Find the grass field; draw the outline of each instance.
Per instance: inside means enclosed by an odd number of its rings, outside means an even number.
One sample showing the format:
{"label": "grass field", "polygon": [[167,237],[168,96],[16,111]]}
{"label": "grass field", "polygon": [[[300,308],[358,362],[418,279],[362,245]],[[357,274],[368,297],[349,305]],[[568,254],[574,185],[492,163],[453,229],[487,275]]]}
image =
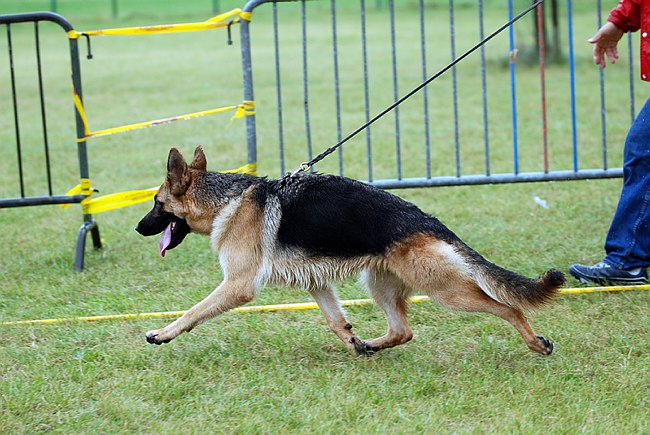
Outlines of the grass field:
{"label": "grass field", "polygon": [[[451,312],[432,303],[414,304],[410,318],[416,336],[410,344],[366,358],[351,358],[330,331],[319,311],[222,315],[163,347],[145,343],[143,331],[163,326],[169,319],[76,323],[45,326],[0,326],[0,433],[580,433],[649,433],[648,292],[566,296],[528,316],[535,331],[556,343],[555,353],[546,359],[528,351],[513,327],[492,316]],[[88,252],[84,273],[73,273],[74,238],[82,217],[78,208],[38,207],[0,210],[4,230],[0,247],[0,321],[179,310],[189,308],[217,285],[222,276],[207,239],[191,236],[162,260],[157,254],[157,240],[141,238],[132,229],[151,204],[142,204],[97,216],[106,249]],[[399,190],[394,192],[440,218],[470,245],[496,263],[533,277],[552,266],[564,270],[573,262],[597,262],[621,185],[620,179],[573,182]],[[238,37],[230,48],[220,33],[138,38],[93,39],[93,61],[83,60],[84,99],[92,128],[97,129],[238,103],[242,99]],[[243,122],[217,116],[88,141],[92,181],[102,194],[154,186],[162,180],[168,147],[177,145],[188,155],[199,142],[205,146],[211,170],[238,167],[246,162]],[[46,28],[43,51],[55,193],[64,192],[78,182],[67,65],[65,50],[67,42],[58,29]],[[254,53],[260,173],[275,177],[279,172],[272,43],[268,10],[255,16]],[[300,48],[295,45],[300,28],[297,3],[281,10],[286,117],[287,171],[305,159],[304,130],[301,123]],[[211,3],[185,10],[175,3],[130,11],[124,6],[118,19],[112,19],[108,2],[89,2],[85,8],[60,1],[61,10],[79,29],[200,20],[211,14]],[[504,38],[488,49],[492,154],[495,172],[511,170],[511,138],[507,70],[502,67]],[[582,168],[601,165],[597,80],[588,45],[576,43]],[[15,59],[22,74],[19,83],[29,195],[43,193],[41,137],[31,55]],[[315,150],[330,146],[336,137],[331,90],[331,53],[316,40],[310,49]],[[463,168],[470,172],[482,170],[482,129],[473,58],[459,67]],[[518,68],[519,106],[522,123],[522,170],[539,170],[539,75],[535,67]],[[358,16],[340,14],[345,132],[362,121],[358,72]],[[552,169],[569,168],[566,64],[548,66]],[[607,108],[611,166],[619,166],[621,147],[630,120],[625,91],[626,57],[607,69]],[[453,119],[449,107],[450,79],[444,78],[431,87],[435,142],[434,174],[450,175],[453,170]],[[422,177],[421,99],[403,108],[405,173]],[[401,90],[419,83],[418,45],[407,43],[413,36],[413,12],[398,7]],[[13,118],[8,110],[0,119],[2,151],[12,157],[0,161],[0,197],[17,196]],[[445,2],[431,2],[430,66],[433,71],[448,61]],[[394,176],[392,118],[373,128],[375,176]],[[362,338],[382,335],[386,323],[377,306],[349,307],[348,317]],[[390,68],[382,62],[382,49],[372,46],[373,106],[377,111],[391,99]],[[261,291],[255,305],[311,300],[302,290],[271,288]],[[474,10],[469,6],[457,10],[459,33],[459,51],[467,49],[476,35]],[[364,138],[346,148],[346,175],[366,177]],[[594,10],[582,3],[576,6],[576,40],[583,41],[594,31]],[[385,8],[369,10],[369,34],[380,43],[385,36]],[[312,3],[309,16],[312,35],[329,35],[329,17]],[[358,283],[350,280],[338,288],[343,299],[368,297]],[[492,29],[505,20],[501,6],[487,9],[486,26]],[[17,49],[31,47],[31,32],[12,28]],[[9,98],[6,65],[1,64],[0,87],[4,102]],[[322,172],[338,172],[336,157],[317,167]],[[0,12],[18,12],[18,3],[0,1]],[[641,83],[635,88],[639,102],[648,93]],[[518,28],[518,37],[527,38],[529,23]],[[548,201],[548,209],[535,204],[536,196]],[[221,0],[223,10],[239,5]]]}

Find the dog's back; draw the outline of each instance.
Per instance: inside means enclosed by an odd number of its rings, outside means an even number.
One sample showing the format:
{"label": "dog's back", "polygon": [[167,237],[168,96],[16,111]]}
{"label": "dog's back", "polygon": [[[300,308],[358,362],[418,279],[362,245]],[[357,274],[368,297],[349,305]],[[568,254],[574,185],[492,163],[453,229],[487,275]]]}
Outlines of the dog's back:
{"label": "dog's back", "polygon": [[384,253],[395,242],[413,233],[429,233],[450,243],[459,239],[435,218],[423,212],[417,207],[385,191],[351,179],[335,176],[302,173],[266,183],[262,197],[273,196],[277,198],[281,209],[281,220],[278,230],[278,240],[280,244],[301,248],[311,255],[345,258],[363,255],[378,255]]}

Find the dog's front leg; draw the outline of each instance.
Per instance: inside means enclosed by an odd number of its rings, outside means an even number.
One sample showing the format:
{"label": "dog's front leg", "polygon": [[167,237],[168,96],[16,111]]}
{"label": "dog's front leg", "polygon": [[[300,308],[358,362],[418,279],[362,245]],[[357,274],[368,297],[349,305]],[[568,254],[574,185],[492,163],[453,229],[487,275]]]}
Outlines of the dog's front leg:
{"label": "dog's front leg", "polygon": [[195,326],[217,315],[236,307],[240,306],[253,300],[256,292],[252,281],[241,279],[237,280],[231,279],[226,279],[210,295],[183,314],[182,316],[162,329],[148,331],[144,334],[148,343],[157,344],[167,343],[182,333],[192,330]]}

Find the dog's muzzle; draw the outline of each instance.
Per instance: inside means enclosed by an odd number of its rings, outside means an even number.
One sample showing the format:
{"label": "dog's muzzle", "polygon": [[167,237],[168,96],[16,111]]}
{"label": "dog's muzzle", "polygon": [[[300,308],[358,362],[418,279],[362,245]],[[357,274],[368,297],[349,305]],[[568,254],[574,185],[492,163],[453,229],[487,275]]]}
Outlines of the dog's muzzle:
{"label": "dog's muzzle", "polygon": [[159,254],[164,257],[167,250],[172,249],[179,245],[191,230],[187,222],[171,213],[162,211],[160,204],[156,203],[153,208],[137,225],[135,230],[143,236],[150,236],[163,233],[159,246]]}

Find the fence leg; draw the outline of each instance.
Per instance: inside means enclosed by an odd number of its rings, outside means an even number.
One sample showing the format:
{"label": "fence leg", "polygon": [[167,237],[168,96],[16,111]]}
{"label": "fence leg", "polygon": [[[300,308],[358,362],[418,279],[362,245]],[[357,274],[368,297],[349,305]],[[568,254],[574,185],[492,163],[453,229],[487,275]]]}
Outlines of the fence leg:
{"label": "fence leg", "polygon": [[88,232],[91,231],[93,245],[95,249],[100,249],[102,248],[99,230],[97,222],[93,219],[89,218],[80,227],[77,240],[75,262],[75,272],[81,272],[84,267],[85,247],[86,237]]}

